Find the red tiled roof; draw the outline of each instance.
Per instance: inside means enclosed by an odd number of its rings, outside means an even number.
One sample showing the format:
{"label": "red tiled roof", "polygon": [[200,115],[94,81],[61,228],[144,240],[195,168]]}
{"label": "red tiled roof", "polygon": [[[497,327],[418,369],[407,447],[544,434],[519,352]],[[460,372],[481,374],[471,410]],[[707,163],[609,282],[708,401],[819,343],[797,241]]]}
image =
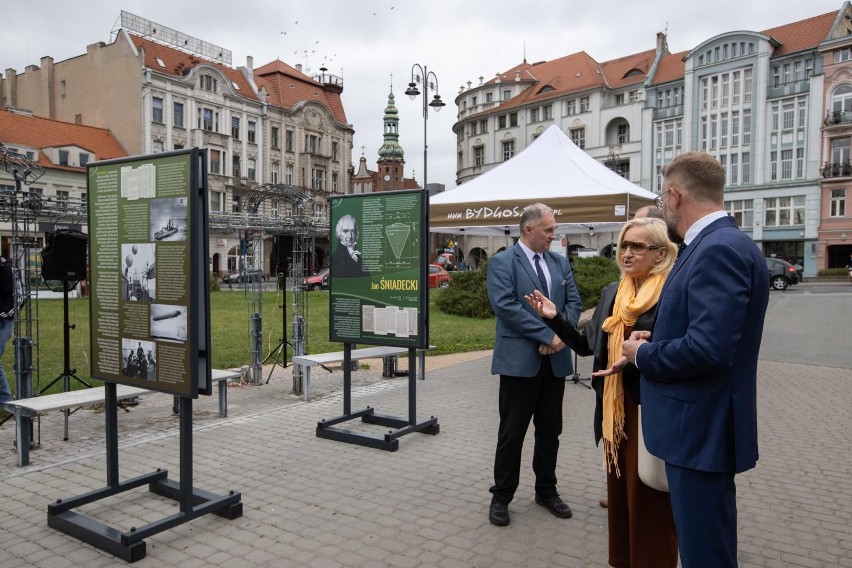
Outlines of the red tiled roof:
{"label": "red tiled roof", "polygon": [[[12,112],[4,109],[0,109],[0,143],[14,147],[22,146],[42,150],[46,148],[68,146],[76,146],[92,152],[97,160],[103,160],[124,157],[128,154],[109,130]],[[82,168],[53,164],[40,150],[37,162],[42,167],[75,171],[81,171]]]}
{"label": "red tiled roof", "polygon": [[[183,77],[193,68],[202,64],[210,65],[218,70],[233,83],[238,86],[239,95],[255,100],[259,99],[243,74],[238,70],[218,62],[210,60],[166,46],[133,34],[128,34],[136,46],[144,51],[145,66],[155,71],[172,75],[178,77]],[[164,66],[161,66],[157,59],[163,60]]]}
{"label": "red tiled roof", "polygon": [[766,30],[761,33],[772,37],[781,44],[773,53],[773,57],[787,54],[815,47],[827,38],[839,12],[834,11],[828,13]]}
{"label": "red tiled roof", "polygon": [[684,51],[674,54],[669,54],[662,57],[653,78],[653,84],[655,85],[672,81],[683,79],[684,75],[685,65],[684,58],[688,55],[689,51]]}
{"label": "red tiled roof", "polygon": [[[654,61],[656,49],[645,51],[602,63],[601,66],[603,73],[608,85],[611,89],[615,89],[629,85],[643,82]],[[628,77],[624,76],[635,70],[641,72]]]}
{"label": "red tiled roof", "polygon": [[296,69],[279,60],[276,60],[254,70],[255,81],[259,89],[263,86],[270,95],[269,103],[279,107],[289,109],[298,103],[304,101],[314,101],[327,107],[335,118],[342,124],[348,124],[340,95],[338,92],[324,90],[323,85]]}

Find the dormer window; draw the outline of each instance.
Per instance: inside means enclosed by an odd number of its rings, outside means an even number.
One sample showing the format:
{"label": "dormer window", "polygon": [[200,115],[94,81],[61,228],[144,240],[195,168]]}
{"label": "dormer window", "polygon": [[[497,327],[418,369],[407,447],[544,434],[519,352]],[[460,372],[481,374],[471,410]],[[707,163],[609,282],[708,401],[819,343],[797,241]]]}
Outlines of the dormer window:
{"label": "dormer window", "polygon": [[80,167],[84,167],[88,164],[89,160],[90,157],[88,153],[83,153],[82,151],[79,155],[79,163]]}
{"label": "dormer window", "polygon": [[213,92],[217,92],[217,82],[216,78],[210,75],[200,75],[200,85],[203,90]]}
{"label": "dormer window", "polygon": [[66,150],[58,150],[59,165],[65,166],[69,166],[69,152]]}
{"label": "dormer window", "polygon": [[163,60],[159,57],[157,57],[156,60],[157,64],[162,68],[165,68],[165,64]]}

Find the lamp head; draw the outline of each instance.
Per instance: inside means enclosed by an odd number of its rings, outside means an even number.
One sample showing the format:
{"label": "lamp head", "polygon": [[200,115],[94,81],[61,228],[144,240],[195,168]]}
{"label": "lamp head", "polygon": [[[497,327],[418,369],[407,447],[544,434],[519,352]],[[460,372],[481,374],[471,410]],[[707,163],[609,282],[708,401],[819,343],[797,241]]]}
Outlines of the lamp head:
{"label": "lamp head", "polygon": [[405,92],[405,94],[409,96],[413,101],[420,93],[415,83],[411,82],[408,87],[408,88]]}
{"label": "lamp head", "polygon": [[435,94],[433,100],[428,105],[436,111],[434,112],[440,112],[442,107],[446,106],[442,100],[439,94]]}

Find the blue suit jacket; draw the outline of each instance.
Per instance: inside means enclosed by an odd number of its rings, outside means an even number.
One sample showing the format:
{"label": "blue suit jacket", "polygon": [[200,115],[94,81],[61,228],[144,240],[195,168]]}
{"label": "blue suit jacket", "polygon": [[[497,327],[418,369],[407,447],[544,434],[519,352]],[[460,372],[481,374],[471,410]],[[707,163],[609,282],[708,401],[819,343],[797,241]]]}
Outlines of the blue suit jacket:
{"label": "blue suit jacket", "polygon": [[753,468],[757,460],[756,377],[758,357],[769,292],[769,279],[765,259],[752,239],[740,231],[731,216],[715,220],[698,235],[677,261],[662,291],[650,344],[639,347],[636,364],[641,371],[642,428],[646,445],[651,453],[674,465],[709,472],[740,472]]}
{"label": "blue suit jacket", "polygon": [[[487,285],[489,300],[497,318],[496,335],[491,368],[491,373],[521,377],[533,377],[538,373],[543,357],[537,352],[540,344],[550,344],[555,332],[547,326],[523,297],[539,287],[539,281],[535,271],[520,246],[518,243],[511,248],[489,259]],[[564,257],[548,252],[543,255],[551,276],[550,298],[568,321],[576,327],[582,309],[582,303],[576,287],[570,265]],[[573,372],[570,350],[566,348],[549,357],[555,377],[563,377]]]}

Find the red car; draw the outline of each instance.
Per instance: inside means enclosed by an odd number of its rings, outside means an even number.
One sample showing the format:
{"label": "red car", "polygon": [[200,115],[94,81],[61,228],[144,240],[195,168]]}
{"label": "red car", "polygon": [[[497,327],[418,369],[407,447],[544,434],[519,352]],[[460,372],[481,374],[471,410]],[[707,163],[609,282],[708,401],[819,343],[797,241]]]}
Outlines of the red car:
{"label": "red car", "polygon": [[437,264],[429,264],[429,288],[444,288],[448,286],[452,280],[452,278],[448,272],[444,268]]}
{"label": "red car", "polygon": [[317,290],[328,289],[329,285],[328,280],[329,268],[327,267],[321,270],[317,273],[311,276],[306,277],[302,282],[302,290]]}

